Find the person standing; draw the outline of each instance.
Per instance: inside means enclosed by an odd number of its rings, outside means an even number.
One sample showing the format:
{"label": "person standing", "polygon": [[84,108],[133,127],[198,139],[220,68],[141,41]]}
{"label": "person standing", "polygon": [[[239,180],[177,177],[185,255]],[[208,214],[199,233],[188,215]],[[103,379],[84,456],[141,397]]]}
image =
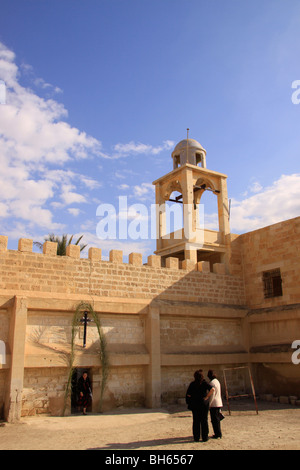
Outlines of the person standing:
{"label": "person standing", "polygon": [[82,407],[83,409],[83,413],[84,415],[88,414],[86,412],[87,408],[90,404],[92,399],[92,394],[90,381],[86,372],[84,372],[82,376],[80,378],[78,382],[78,389],[79,393],[78,408]]}
{"label": "person standing", "polygon": [[209,433],[208,422],[209,398],[213,393],[214,389],[205,380],[201,369],[194,372],[194,381],[190,383],[186,393],[186,402],[193,415],[193,428],[192,426],[194,441],[199,442],[201,435],[203,443],[208,440],[208,431]]}
{"label": "person standing", "polygon": [[216,376],[214,370],[209,370],[207,375],[210,380],[209,385],[213,387],[214,391],[209,404],[211,421],[213,428],[215,434],[211,437],[215,439],[222,438],[221,425],[221,419],[223,419],[221,412],[223,405],[221,393],[221,385]]}

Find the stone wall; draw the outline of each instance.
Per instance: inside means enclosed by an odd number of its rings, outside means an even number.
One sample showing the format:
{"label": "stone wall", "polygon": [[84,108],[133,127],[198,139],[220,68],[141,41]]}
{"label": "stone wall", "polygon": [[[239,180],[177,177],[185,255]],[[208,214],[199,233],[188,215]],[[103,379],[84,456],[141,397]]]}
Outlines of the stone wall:
{"label": "stone wall", "polygon": [[[88,258],[80,258],[80,247],[70,246],[65,257],[56,256],[56,244],[45,242],[42,254],[32,252],[32,240],[20,239],[18,251],[7,250],[7,237],[0,236],[0,338],[6,345],[6,364],[0,364],[0,412],[8,419],[39,413],[59,414],[67,381],[72,319],[77,305],[82,301],[91,303],[100,320],[107,343],[110,361],[110,371],[104,399],[107,409],[122,406],[139,406],[158,407],[163,402],[174,402],[183,397],[196,369],[216,368],[224,390],[223,369],[251,364],[257,393],[286,393],[300,395],[298,366],[291,364],[291,344],[300,329],[299,292],[299,262],[294,258],[298,252],[299,218],[241,236],[231,236],[231,274],[226,274],[223,264],[216,263],[211,273],[209,264],[205,262],[194,264],[169,258],[165,267],[161,267],[161,257],[151,255],[144,266],[140,254],[132,253],[127,263],[123,263],[123,252],[111,250],[109,262],[101,260],[101,249],[90,248]],[[92,379],[94,391],[94,412],[98,409],[101,380],[98,333],[94,324],[90,323],[88,327],[87,346],[82,349],[83,331],[80,327],[76,340],[76,367],[88,369]],[[275,299],[264,299],[261,272],[280,266],[283,280],[283,296]],[[241,373],[232,372],[229,376],[231,390],[238,392],[248,387]],[[67,412],[71,412],[69,403]]]}
{"label": "stone wall", "polygon": [[[219,273],[220,264],[216,264],[215,273],[206,272],[202,266],[209,263],[201,263],[181,269],[175,268],[173,263],[171,268],[161,268],[161,257],[153,255],[149,256],[147,265],[142,265],[142,256],[133,252],[130,256],[128,264],[123,263],[123,252],[114,250],[110,252],[110,262],[101,261],[101,249],[91,248],[88,259],[80,258],[79,246],[72,246],[78,249],[68,253],[68,257],[55,256],[49,247],[50,242],[46,242],[44,246],[45,254],[32,253],[32,240],[22,239],[19,243],[19,251],[6,250],[3,238],[0,244],[0,290],[6,290],[14,292],[65,293],[85,296],[89,294],[101,297],[118,297],[144,299],[164,298],[164,299],[226,303],[239,305],[245,303],[243,279],[239,277],[233,277]],[[195,270],[199,268],[201,272]]]}
{"label": "stone wall", "polygon": [[[240,250],[242,260],[243,274],[245,281],[246,303],[250,308],[259,308],[272,307],[290,304],[295,304],[300,302],[300,290],[299,286],[300,270],[300,217],[272,225],[265,228],[244,234],[235,239],[233,243],[234,252]],[[265,299],[262,278],[262,273],[277,268],[281,270],[283,296]]]}
{"label": "stone wall", "polygon": [[59,397],[59,398],[63,399],[66,382],[67,372],[66,368],[50,368],[37,367],[33,368],[25,368],[24,375],[24,380],[22,398],[22,409],[21,416],[31,416],[37,414],[51,413],[51,400]]}
{"label": "stone wall", "polygon": [[161,316],[161,349],[162,353],[186,353],[201,352],[206,353],[210,352],[239,351],[243,350],[243,342],[241,324],[240,319],[205,318],[181,317],[167,317]]}
{"label": "stone wall", "polygon": [[[232,244],[235,253],[240,252],[241,254],[243,276],[245,280],[246,303],[249,308],[248,323],[250,360],[261,393],[271,393],[278,396],[283,395],[294,395],[300,397],[300,365],[293,364],[291,359],[294,351],[291,347],[293,341],[300,340],[300,288],[299,284],[300,272],[300,217],[293,219],[244,234],[234,239]],[[280,269],[282,281],[282,295],[269,298],[264,297],[263,272]]]}

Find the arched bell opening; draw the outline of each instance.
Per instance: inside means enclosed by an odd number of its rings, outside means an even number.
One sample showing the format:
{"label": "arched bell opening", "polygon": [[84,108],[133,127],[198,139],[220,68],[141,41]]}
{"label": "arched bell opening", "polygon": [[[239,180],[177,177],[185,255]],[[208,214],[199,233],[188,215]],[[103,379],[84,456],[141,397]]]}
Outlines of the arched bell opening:
{"label": "arched bell opening", "polygon": [[183,226],[183,202],[182,189],[180,184],[177,180],[171,182],[168,186],[162,193],[162,198],[161,202],[158,207],[157,211],[159,223],[159,237],[163,239],[172,239],[177,238],[182,236],[181,233]]}
{"label": "arched bell opening", "polygon": [[182,195],[179,191],[174,191],[170,196],[169,200],[166,203],[166,217],[167,227],[166,225],[167,233],[171,234],[183,229],[183,204]]}
{"label": "arched bell opening", "polygon": [[194,208],[197,213],[197,227],[202,229],[215,230],[219,231],[218,206],[218,197],[219,191],[215,187],[212,181],[208,179],[203,178],[199,178],[196,182],[194,186]]}

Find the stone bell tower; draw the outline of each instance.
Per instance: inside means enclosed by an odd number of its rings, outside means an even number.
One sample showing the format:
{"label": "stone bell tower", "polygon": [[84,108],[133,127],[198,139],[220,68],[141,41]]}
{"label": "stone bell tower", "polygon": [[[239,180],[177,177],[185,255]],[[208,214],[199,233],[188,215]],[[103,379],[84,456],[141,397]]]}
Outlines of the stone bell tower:
{"label": "stone bell tower", "polygon": [[[172,153],[173,170],[164,176],[153,182],[156,189],[157,225],[157,241],[156,254],[161,256],[163,261],[169,257],[177,257],[180,261],[189,260],[190,264],[202,261],[209,261],[211,265],[215,263],[224,263],[228,271],[230,243],[229,211],[227,189],[227,176],[221,173],[206,169],[206,151],[196,140],[187,138],[176,145]],[[219,227],[219,231],[206,230],[204,226],[204,214],[205,208],[200,202],[204,191],[211,191],[216,197]],[[177,229],[170,233],[168,229],[168,218],[175,205],[182,206],[182,228]]]}

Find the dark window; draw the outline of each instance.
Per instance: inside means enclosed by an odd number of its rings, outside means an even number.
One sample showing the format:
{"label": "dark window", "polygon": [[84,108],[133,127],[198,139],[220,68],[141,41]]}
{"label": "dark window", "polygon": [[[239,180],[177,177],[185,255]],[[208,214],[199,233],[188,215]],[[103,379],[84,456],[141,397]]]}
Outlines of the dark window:
{"label": "dark window", "polygon": [[176,168],[180,167],[180,155],[177,155],[174,157],[175,167]]}
{"label": "dark window", "polygon": [[280,296],[282,296],[282,280],[281,276],[280,269],[276,269],[274,270],[268,271],[263,273],[264,295],[265,298],[270,298]]}

